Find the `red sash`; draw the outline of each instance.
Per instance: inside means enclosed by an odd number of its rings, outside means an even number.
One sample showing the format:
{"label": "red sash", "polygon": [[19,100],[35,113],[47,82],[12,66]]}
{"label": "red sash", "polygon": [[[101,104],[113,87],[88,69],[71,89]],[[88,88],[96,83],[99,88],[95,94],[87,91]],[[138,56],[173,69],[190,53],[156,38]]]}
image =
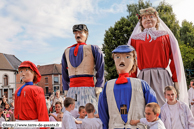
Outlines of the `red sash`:
{"label": "red sash", "polygon": [[70,87],[94,87],[95,86],[94,83],[93,77],[77,77],[75,78],[70,78]]}

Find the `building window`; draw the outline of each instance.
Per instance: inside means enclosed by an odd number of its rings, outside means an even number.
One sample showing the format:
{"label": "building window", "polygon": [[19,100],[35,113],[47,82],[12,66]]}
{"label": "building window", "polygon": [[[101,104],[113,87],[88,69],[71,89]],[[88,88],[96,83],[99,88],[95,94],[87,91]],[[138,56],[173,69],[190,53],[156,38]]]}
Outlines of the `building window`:
{"label": "building window", "polygon": [[45,77],[45,83],[48,83],[48,77]]}
{"label": "building window", "polygon": [[8,76],[6,75],[4,75],[4,86],[8,85]]}
{"label": "building window", "polygon": [[58,84],[59,82],[59,78],[58,77],[54,77],[54,84]]}
{"label": "building window", "polygon": [[4,94],[7,99],[8,97],[8,89],[4,89]]}
{"label": "building window", "polygon": [[46,94],[49,94],[49,87],[45,87],[46,91]]}

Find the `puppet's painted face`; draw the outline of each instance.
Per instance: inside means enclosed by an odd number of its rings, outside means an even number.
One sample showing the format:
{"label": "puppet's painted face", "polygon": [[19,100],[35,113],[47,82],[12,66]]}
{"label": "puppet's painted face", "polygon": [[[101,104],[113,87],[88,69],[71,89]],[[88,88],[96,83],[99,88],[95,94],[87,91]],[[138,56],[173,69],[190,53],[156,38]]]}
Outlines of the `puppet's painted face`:
{"label": "puppet's painted face", "polygon": [[125,73],[129,73],[129,72],[132,68],[134,64],[134,60],[133,53],[131,52],[129,53],[115,53],[114,55],[114,59],[116,67],[118,74]]}
{"label": "puppet's painted face", "polygon": [[34,73],[28,68],[23,68],[19,70],[20,78],[22,78],[22,81],[25,82],[33,82],[34,77]]}
{"label": "puppet's painted face", "polygon": [[79,43],[85,43],[87,38],[87,33],[86,35],[85,31],[76,31],[74,32],[73,32],[75,36],[75,38],[78,44]]}
{"label": "puppet's painted face", "polygon": [[156,27],[157,21],[157,17],[153,14],[149,14],[151,15],[143,15],[142,18],[142,24],[144,28],[149,28]]}

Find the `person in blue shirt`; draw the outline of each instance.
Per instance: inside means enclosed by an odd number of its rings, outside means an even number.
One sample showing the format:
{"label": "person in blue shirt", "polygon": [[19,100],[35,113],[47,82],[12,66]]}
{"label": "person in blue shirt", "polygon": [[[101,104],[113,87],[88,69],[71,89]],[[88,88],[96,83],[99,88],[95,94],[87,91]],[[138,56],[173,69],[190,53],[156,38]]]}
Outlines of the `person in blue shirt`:
{"label": "person in blue shirt", "polygon": [[130,128],[134,129],[135,128],[142,129],[146,128],[145,126],[141,124],[137,124],[137,126],[134,126],[130,125],[130,120],[135,119],[139,119],[144,117],[144,113],[145,105],[148,103],[153,102],[157,102],[156,95],[152,88],[144,81],[140,79],[134,78],[129,77],[131,73],[135,72],[137,67],[137,59],[135,50],[132,46],[126,45],[121,45],[112,51],[112,55],[115,62],[116,67],[118,75],[120,76],[116,79],[109,80],[105,85],[103,90],[100,95],[98,105],[98,110],[99,116],[103,123],[103,129],[114,129],[118,128],[120,129],[125,128],[130,129]]}

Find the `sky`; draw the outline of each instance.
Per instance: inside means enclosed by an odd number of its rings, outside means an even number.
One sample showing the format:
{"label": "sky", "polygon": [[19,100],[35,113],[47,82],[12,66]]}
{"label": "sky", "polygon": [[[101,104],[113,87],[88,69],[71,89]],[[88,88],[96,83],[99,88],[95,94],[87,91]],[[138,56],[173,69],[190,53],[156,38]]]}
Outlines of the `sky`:
{"label": "sky", "polygon": [[[65,49],[66,48],[76,43],[72,30],[73,25],[78,24],[86,24],[89,30],[89,35],[88,39],[86,43],[91,44],[98,45],[101,49],[102,47],[105,31],[115,24],[115,22],[119,21],[121,17],[125,17],[128,15],[127,8],[127,4],[137,3],[138,0],[70,0],[5,0],[0,0],[0,53],[4,53],[14,55],[20,60],[23,61],[27,60],[31,61],[37,65],[44,65],[56,63],[59,64],[61,63],[61,59]],[[193,4],[192,0],[166,0],[166,2],[172,5],[173,11],[175,13],[180,25],[181,25],[182,20],[186,19],[188,21],[194,23],[194,17],[191,15],[194,11]],[[150,0],[153,6],[157,6],[163,0]]]}

